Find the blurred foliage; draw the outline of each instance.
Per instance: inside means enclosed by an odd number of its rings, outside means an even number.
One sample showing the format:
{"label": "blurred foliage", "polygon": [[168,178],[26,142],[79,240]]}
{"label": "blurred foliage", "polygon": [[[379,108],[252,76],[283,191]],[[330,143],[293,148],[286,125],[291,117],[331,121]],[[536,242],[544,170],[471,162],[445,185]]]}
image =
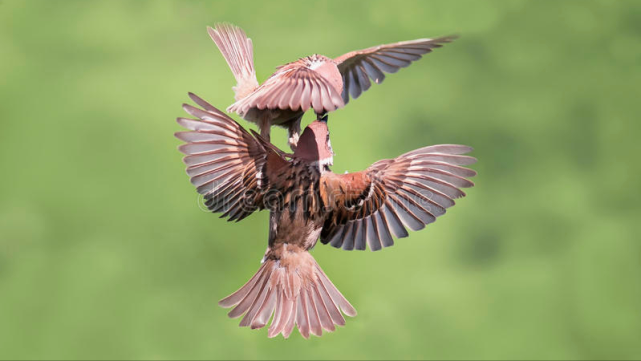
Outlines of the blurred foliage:
{"label": "blurred foliage", "polygon": [[[617,359],[641,357],[641,286],[639,116],[641,1],[306,1],[294,2],[272,1],[4,1],[0,2],[0,167],[0,358],[188,358],[336,358]],[[260,213],[236,225],[199,210],[196,193],[187,180],[173,134],[179,127],[174,120],[191,90],[223,109],[233,101],[233,76],[204,29],[221,20],[242,26],[254,41],[258,77],[262,82],[277,65],[317,52],[331,56],[381,43],[456,33],[462,38],[387,79],[330,117],[336,172],[361,170],[376,160],[431,144],[458,143],[475,146],[477,186],[438,222],[381,252],[346,252],[319,245],[312,253],[337,286],[360,312],[334,333],[304,341],[295,331],[290,339],[267,339],[266,332],[239,328],[215,302],[240,287],[257,269],[267,241],[267,213]],[[285,130],[272,133],[276,144],[285,147]]]}

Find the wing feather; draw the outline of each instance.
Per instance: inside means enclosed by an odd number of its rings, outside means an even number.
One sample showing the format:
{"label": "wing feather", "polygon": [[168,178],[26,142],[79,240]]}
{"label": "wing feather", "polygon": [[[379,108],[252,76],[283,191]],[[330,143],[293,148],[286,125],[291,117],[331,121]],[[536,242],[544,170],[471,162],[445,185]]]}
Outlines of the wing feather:
{"label": "wing feather", "polygon": [[394,245],[394,238],[408,237],[408,229],[414,231],[422,229],[445,213],[446,209],[454,205],[454,199],[464,197],[465,193],[460,189],[471,187],[475,184],[466,178],[476,175],[475,171],[462,166],[475,163],[476,159],[463,154],[473,150],[469,147],[456,145],[437,145],[411,151],[392,160],[383,160],[375,163],[366,170],[361,172],[338,175],[333,173],[323,174],[321,181],[321,194],[325,203],[330,206],[331,211],[321,233],[321,242],[337,248],[364,250],[368,245],[371,250],[376,250]]}
{"label": "wing feather", "polygon": [[344,106],[342,97],[329,80],[312,69],[305,66],[302,62],[298,61],[282,67],[252,93],[232,104],[226,111],[239,113],[243,117],[251,108],[266,109],[287,109],[305,111],[313,107],[317,113],[325,113]]}
{"label": "wing feather", "polygon": [[[191,177],[191,182],[205,199],[205,205],[211,212],[222,212],[222,217],[229,217],[230,221],[243,219],[258,209],[264,208],[260,198],[271,186],[268,177],[268,157],[276,157],[281,166],[288,163],[277,149],[265,142],[256,134],[250,134],[236,122],[225,114],[194,94],[189,93],[190,97],[200,108],[185,104],[183,106],[184,110],[198,119],[178,118],[177,123],[189,130],[176,133],[176,137],[186,143],[178,148],[185,156],[182,161],[187,165],[186,173]],[[288,93],[282,92],[275,94],[289,102]]]}
{"label": "wing feather", "polygon": [[381,83],[385,78],[384,73],[395,73],[401,68],[409,66],[413,62],[419,60],[425,54],[454,40],[457,36],[447,36],[433,39],[421,39],[377,46],[361,50],[350,52],[334,59],[343,78],[344,86],[342,95],[345,105],[349,100],[349,95],[355,99],[371,86],[369,78],[376,83]]}

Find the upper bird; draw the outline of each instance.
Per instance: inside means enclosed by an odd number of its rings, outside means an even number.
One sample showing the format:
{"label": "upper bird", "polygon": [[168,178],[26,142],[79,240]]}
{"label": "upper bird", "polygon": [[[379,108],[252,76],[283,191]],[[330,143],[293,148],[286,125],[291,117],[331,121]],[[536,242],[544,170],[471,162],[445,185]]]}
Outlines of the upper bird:
{"label": "upper bird", "polygon": [[208,32],[230,67],[238,84],[233,88],[236,102],[227,108],[227,112],[235,112],[245,119],[258,125],[262,137],[269,141],[270,126],[277,125],[288,128],[289,136],[288,143],[294,151],[299,139],[301,117],[309,108],[313,108],[320,120],[326,113],[342,107],[349,101],[349,96],[356,99],[371,86],[370,79],[377,83],[383,82],[386,73],[393,73],[419,59],[425,54],[454,40],[457,36],[448,36],[431,39],[420,39],[376,46],[347,53],[334,59],[316,54],[282,65],[260,86],[257,80],[253,60],[253,47],[252,42],[241,28],[228,24],[217,24],[214,28],[208,27]]}
{"label": "upper bird", "polygon": [[205,198],[208,209],[237,222],[257,210],[266,209],[270,211],[268,247],[259,270],[243,287],[220,302],[223,307],[236,307],[229,313],[230,317],[244,316],[240,325],[262,328],[272,319],[268,334],[271,338],[281,333],[287,338],[296,325],[304,337],[314,334],[320,336],[324,330],[333,331],[336,325],[346,324],[340,310],[350,317],[357,312],[332,283],[308,251],[318,242],[347,250],[380,249],[394,244],[393,238],[408,237],[407,229],[418,230],[433,222],[454,204],[454,199],[466,195],[460,188],[474,186],[468,178],[477,174],[466,166],[474,163],[476,159],[466,155],[472,148],[460,145],[438,145],[421,148],[395,158],[378,161],[363,171],[338,175],[330,171],[333,155],[326,119],[312,122],[302,134],[300,144],[293,154],[286,154],[254,133],[249,133],[228,116],[194,94],[190,94],[191,99],[202,108],[184,104],[184,109],[197,119],[178,118],[178,123],[189,130],[176,133],[177,137],[187,143],[180,146],[191,182]]}

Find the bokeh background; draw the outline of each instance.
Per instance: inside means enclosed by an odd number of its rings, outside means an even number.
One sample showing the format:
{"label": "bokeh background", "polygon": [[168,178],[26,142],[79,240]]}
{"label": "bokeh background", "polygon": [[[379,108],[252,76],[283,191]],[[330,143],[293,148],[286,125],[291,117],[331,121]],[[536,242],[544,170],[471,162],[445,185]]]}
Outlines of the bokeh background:
{"label": "bokeh background", "polygon": [[[640,129],[641,1],[278,1],[2,1],[0,10],[0,358],[128,358],[268,358],[327,359],[332,358],[561,359],[641,358]],[[261,212],[236,225],[199,210],[197,194],[187,180],[173,133],[180,128],[174,121],[191,90],[223,109],[233,101],[233,76],[204,29],[221,20],[242,26],[254,41],[257,73],[261,82],[280,64],[317,52],[332,56],[382,43],[456,33],[463,37],[388,78],[330,117],[336,172],[361,170],[375,161],[430,144],[459,143],[475,146],[477,186],[438,222],[380,252],[347,252],[320,245],[312,253],[333,281],[360,313],[334,333],[304,341],[295,330],[290,339],[267,339],[265,330],[240,329],[215,302],[240,287],[257,269],[266,245],[268,215]],[[285,131],[279,128],[272,136],[277,145],[285,147]]]}

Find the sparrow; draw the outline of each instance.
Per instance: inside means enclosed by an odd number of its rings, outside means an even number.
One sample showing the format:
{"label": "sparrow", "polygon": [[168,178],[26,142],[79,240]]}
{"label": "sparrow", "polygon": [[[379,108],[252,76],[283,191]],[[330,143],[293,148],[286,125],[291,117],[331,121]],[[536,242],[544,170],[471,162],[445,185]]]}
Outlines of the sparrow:
{"label": "sparrow", "polygon": [[393,239],[407,237],[408,229],[416,231],[433,222],[454,204],[454,199],[466,196],[461,189],[474,186],[470,180],[477,172],[463,166],[475,163],[476,159],[465,154],[471,151],[470,147],[459,145],[434,145],[411,151],[395,158],[377,161],[364,171],[337,175],[329,169],[334,163],[326,117],[314,121],[306,127],[293,154],[284,153],[253,130],[249,132],[228,116],[191,92],[189,97],[200,107],[184,104],[183,109],[194,118],[178,118],[177,122],[189,131],[176,132],[175,137],[185,142],[179,149],[185,156],[186,171],[197,190],[204,198],[206,207],[230,221],[239,221],[257,211],[268,210],[270,214],[268,244],[261,266],[245,285],[219,302],[220,306],[233,309],[228,313],[231,318],[243,317],[239,325],[262,329],[272,318],[267,337],[274,337],[281,333],[287,339],[296,325],[302,337],[321,336],[324,331],[333,331],[346,323],[343,314],[353,317],[357,311],[330,280],[309,252],[319,242],[347,250],[377,250],[394,245]]}
{"label": "sparrow", "polygon": [[270,126],[277,125],[288,129],[288,143],[294,151],[299,139],[301,118],[308,109],[313,108],[319,120],[327,113],[342,107],[348,103],[350,96],[355,99],[371,87],[371,82],[380,83],[385,79],[385,73],[393,73],[419,59],[425,54],[453,40],[458,36],[448,36],[431,39],[420,39],[376,46],[347,53],[334,59],[317,54],[302,58],[278,67],[276,71],[260,86],[257,80],[253,60],[253,47],[252,42],[241,28],[228,24],[217,24],[214,28],[208,27],[208,32],[228,64],[237,82],[234,88],[236,101],[227,108],[227,112],[237,113],[246,120],[257,124],[261,135],[265,140],[270,141]]}

